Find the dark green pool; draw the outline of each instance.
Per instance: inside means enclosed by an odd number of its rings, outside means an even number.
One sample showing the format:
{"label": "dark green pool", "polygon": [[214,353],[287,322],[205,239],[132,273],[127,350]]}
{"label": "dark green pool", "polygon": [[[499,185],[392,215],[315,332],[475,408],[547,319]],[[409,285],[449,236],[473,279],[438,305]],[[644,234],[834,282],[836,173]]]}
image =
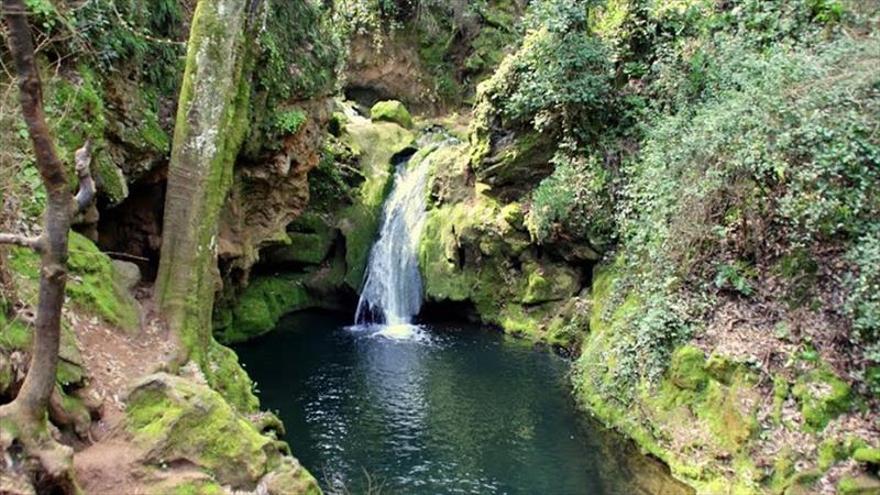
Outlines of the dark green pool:
{"label": "dark green pool", "polygon": [[449,324],[423,327],[420,338],[398,340],[372,335],[372,330],[347,328],[348,321],[337,314],[305,313],[284,319],[277,332],[236,348],[258,387],[264,408],[278,411],[288,430],[287,438],[296,456],[318,479],[326,490],[365,493],[370,478],[373,487],[381,486],[383,494],[625,494],[667,491],[675,484],[664,478],[652,462],[631,462],[635,456],[629,447],[586,422],[571,402],[566,362],[550,353],[537,351],[524,343],[482,329]]}

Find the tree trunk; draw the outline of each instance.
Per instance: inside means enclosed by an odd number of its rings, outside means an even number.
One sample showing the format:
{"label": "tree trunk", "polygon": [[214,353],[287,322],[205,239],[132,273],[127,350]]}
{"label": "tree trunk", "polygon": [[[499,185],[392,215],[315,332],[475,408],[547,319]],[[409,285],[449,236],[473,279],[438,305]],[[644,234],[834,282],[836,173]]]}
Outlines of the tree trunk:
{"label": "tree trunk", "polygon": [[219,279],[216,263],[216,240],[219,213],[231,186],[233,164],[247,131],[250,69],[247,54],[250,41],[245,34],[248,27],[247,0],[199,0],[193,17],[169,167],[160,263],[156,286],[156,297],[165,318],[182,345],[179,365],[191,357],[205,368],[205,354],[211,344],[211,313]]}
{"label": "tree trunk", "polygon": [[60,319],[66,281],[66,267],[68,239],[72,209],[71,195],[64,167],[58,157],[43,111],[41,82],[34,58],[34,49],[23,0],[2,0],[7,27],[9,47],[14,59],[20,93],[22,111],[33,145],[37,166],[47,193],[47,204],[41,245],[42,263],[39,291],[39,300],[31,359],[26,378],[15,401],[21,412],[35,420],[43,419],[55,382],[60,338]]}
{"label": "tree trunk", "polygon": [[51,396],[55,388],[61,327],[61,317],[67,275],[68,235],[72,217],[93,204],[95,188],[89,169],[91,156],[89,143],[76,152],[76,168],[80,181],[80,189],[76,196],[71,195],[65,168],[58,157],[43,109],[42,87],[36,63],[33,42],[27,18],[27,10],[23,0],[2,0],[3,13],[7,29],[7,39],[17,75],[22,112],[32,143],[36,162],[47,196],[42,235],[34,239],[11,234],[0,234],[0,243],[17,245],[33,249],[41,254],[41,272],[39,288],[39,299],[29,366],[25,379],[17,396],[11,403],[0,407],[0,447],[3,451],[0,461],[0,468],[15,468],[16,456],[10,456],[8,451],[18,440],[27,455],[38,460],[43,472],[40,478],[49,480],[65,492],[76,491],[71,469],[72,449],[56,443],[49,434],[46,418]]}

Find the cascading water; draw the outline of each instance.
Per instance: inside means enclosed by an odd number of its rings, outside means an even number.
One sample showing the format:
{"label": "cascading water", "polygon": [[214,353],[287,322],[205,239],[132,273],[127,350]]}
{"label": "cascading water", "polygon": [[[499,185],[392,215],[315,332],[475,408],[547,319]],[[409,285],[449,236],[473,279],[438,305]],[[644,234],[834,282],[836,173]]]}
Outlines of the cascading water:
{"label": "cascading water", "polygon": [[379,235],[370,252],[365,281],[354,319],[357,325],[382,324],[392,327],[409,325],[420,310],[422,302],[422,284],[417,255],[419,241],[426,214],[425,188],[428,172],[429,159],[420,159],[425,155],[419,154],[413,159],[399,164],[395,174],[393,190],[384,204]]}

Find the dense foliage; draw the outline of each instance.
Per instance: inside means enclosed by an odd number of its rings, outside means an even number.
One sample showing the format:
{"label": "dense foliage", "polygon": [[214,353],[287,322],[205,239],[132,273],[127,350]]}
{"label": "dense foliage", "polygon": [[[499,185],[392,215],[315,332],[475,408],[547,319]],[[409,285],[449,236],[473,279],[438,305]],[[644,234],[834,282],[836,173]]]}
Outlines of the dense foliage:
{"label": "dense foliage", "polygon": [[[632,335],[616,343],[618,395],[639,377],[658,377],[668,362],[670,351],[704,326],[719,298],[782,299],[797,307],[826,311],[848,318],[847,340],[856,353],[854,377],[874,376],[878,357],[877,231],[880,203],[874,191],[880,186],[880,92],[878,41],[865,30],[876,18],[876,6],[827,0],[747,1],[738,2],[621,0],[593,3],[552,0],[534,3],[524,23],[529,30],[517,53],[505,60],[494,77],[481,86],[474,130],[477,142],[507,133],[527,134],[530,128],[554,135],[554,171],[531,194],[526,222],[535,241],[576,238],[604,251],[614,247],[618,261],[613,304],[604,307],[605,318],[627,313]],[[836,282],[815,287],[816,273],[844,266],[846,274]],[[784,294],[771,294],[768,279],[785,276]],[[845,293],[845,308],[833,308],[826,292]],[[626,305],[638,304],[640,311],[618,312]]]}

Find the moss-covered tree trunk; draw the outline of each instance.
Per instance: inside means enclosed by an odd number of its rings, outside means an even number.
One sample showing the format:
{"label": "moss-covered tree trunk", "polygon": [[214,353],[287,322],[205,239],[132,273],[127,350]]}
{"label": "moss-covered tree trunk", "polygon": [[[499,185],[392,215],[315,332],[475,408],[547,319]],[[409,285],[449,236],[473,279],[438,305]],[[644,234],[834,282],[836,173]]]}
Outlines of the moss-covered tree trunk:
{"label": "moss-covered tree trunk", "polygon": [[255,3],[244,0],[199,0],[192,23],[183,82],[180,96],[169,170],[164,218],[164,230],[156,292],[158,302],[171,328],[179,338],[182,345],[181,361],[191,358],[203,365],[211,343],[211,313],[218,280],[216,265],[216,247],[218,215],[233,181],[232,167],[247,130],[250,70],[252,66],[248,54],[253,36],[248,36],[249,14]]}

